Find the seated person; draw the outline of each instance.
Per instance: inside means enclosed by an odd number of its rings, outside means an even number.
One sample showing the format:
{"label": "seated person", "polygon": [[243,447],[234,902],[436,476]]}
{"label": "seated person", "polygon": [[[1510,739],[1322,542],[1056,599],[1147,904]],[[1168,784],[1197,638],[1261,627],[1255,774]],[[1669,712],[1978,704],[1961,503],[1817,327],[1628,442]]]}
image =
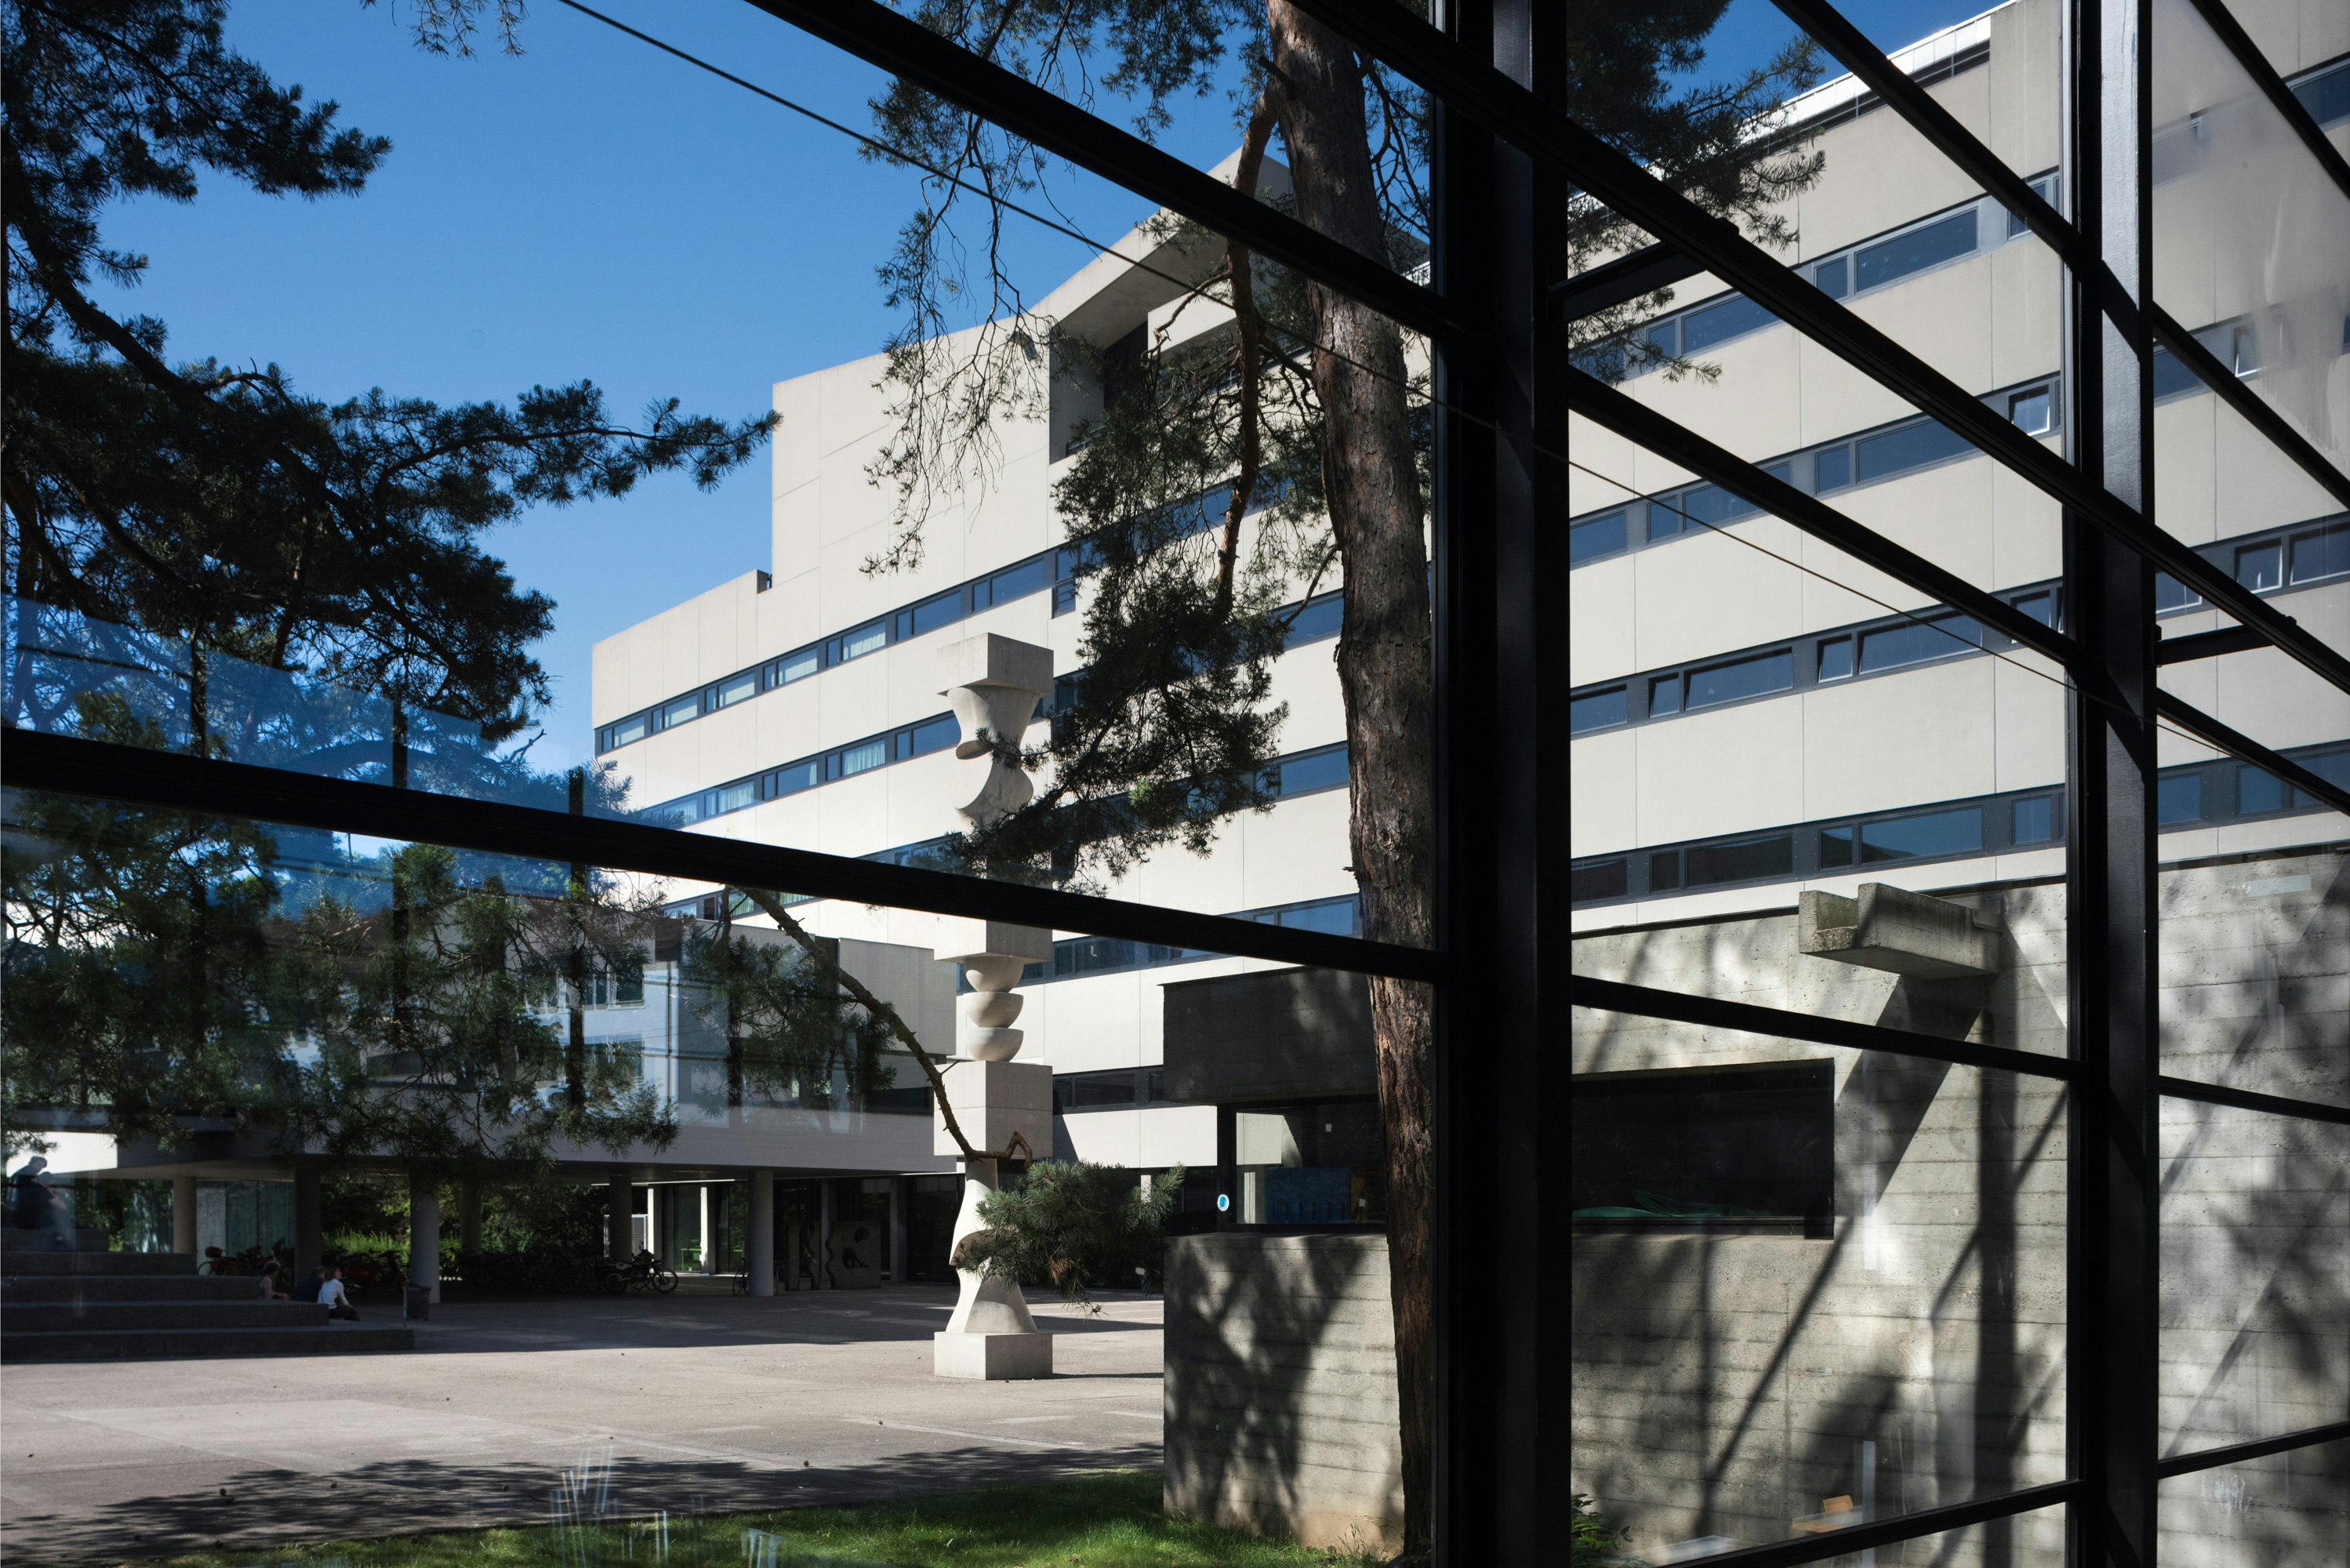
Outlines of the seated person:
{"label": "seated person", "polygon": [[329,1266],[322,1263],[311,1274],[297,1284],[293,1293],[293,1300],[303,1303],[317,1303],[320,1298],[321,1290],[329,1274]]}
{"label": "seated person", "polygon": [[283,1266],[273,1259],[263,1265],[258,1277],[258,1296],[265,1301],[282,1301],[290,1299],[287,1293],[281,1287],[284,1278]]}
{"label": "seated person", "polygon": [[328,1307],[329,1320],[359,1321],[359,1316],[346,1293],[338,1265],[328,1265],[318,1293],[317,1300]]}

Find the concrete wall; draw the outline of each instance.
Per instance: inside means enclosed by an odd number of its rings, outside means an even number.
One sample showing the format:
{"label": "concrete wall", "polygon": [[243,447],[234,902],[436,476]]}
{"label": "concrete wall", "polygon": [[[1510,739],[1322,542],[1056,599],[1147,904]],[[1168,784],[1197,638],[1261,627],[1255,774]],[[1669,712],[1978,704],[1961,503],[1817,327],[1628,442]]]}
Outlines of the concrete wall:
{"label": "concrete wall", "polygon": [[[1602,1231],[1577,1235],[1573,1248],[1574,1488],[1593,1494],[1639,1558],[1663,1562],[1711,1537],[1752,1543],[1784,1538],[1836,1497],[1886,1518],[2063,1476],[2066,1116],[2054,1081],[1577,1010],[1571,1045],[1576,1073],[1825,1059],[1835,1071],[1835,1218],[1832,1236]],[[2166,1452],[2183,1452],[2338,1421],[2350,1412],[2350,1128],[2169,1099],[2162,1114],[2163,1326],[2159,1383]],[[2172,867],[2161,875],[2161,1054],[2165,1073],[2339,1105],[2350,1096],[2350,859],[2337,849]],[[1577,940],[1575,971],[2031,1050],[2063,1050],[2065,918],[2062,888],[2042,884],[1944,890],[2001,922],[2000,972],[1981,981],[1917,981],[1801,953],[1793,910],[1615,930]],[[2342,1503],[2323,1486],[2350,1457],[2320,1453],[2290,1469],[2229,1480],[2186,1477],[2166,1488],[2164,1525],[2181,1562],[2341,1562]],[[1935,1562],[2021,1564],[2046,1560],[2032,1522],[1970,1531]],[[2257,1520],[2228,1502],[2262,1491]]]}
{"label": "concrete wall", "polygon": [[1384,1236],[1220,1234],[1170,1238],[1167,1244],[1164,1499],[1167,1511],[1243,1530],[1292,1535],[1308,1547],[1399,1546],[1402,1503],[1387,1243]]}

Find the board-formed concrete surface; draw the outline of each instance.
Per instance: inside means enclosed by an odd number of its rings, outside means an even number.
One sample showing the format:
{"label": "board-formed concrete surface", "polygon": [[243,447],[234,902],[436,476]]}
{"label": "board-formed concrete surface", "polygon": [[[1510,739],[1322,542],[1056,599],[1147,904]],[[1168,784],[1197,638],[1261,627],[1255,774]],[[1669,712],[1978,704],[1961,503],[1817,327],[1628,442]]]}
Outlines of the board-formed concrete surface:
{"label": "board-formed concrete surface", "polygon": [[1161,1303],[1128,1293],[1104,1297],[1100,1317],[1037,1303],[1038,1325],[1056,1334],[1053,1378],[983,1385],[933,1377],[931,1335],[950,1315],[950,1288],[804,1293],[765,1300],[704,1295],[442,1304],[408,1355],[27,1365],[0,1368],[0,1550],[10,1564],[99,1563],[209,1547],[546,1521],[561,1471],[609,1465],[611,1506],[633,1513],[835,1503],[1046,1479],[1074,1469],[1159,1466],[1161,1426]]}

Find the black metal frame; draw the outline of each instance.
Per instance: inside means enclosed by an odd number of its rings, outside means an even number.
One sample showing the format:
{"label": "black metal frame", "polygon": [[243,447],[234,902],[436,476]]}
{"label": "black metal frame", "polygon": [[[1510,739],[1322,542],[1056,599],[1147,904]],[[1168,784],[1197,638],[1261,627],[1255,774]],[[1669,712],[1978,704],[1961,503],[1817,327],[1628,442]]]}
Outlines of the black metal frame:
{"label": "black metal frame", "polygon": [[[1779,0],[1893,109],[2012,208],[2070,265],[2069,452],[2060,458],[1565,116],[1565,9],[1549,0],[1436,0],[1431,25],[1398,4],[1300,0],[1301,5],[1432,95],[1435,231],[1431,284],[1419,286],[868,0],[749,0],[764,11],[983,115],[1008,130],[1377,306],[1431,340],[1438,401],[1433,580],[1437,616],[1438,947],[1429,951],[530,808],[14,732],[6,741],[9,784],[719,881],[742,882],[1393,976],[1436,986],[1436,1465],[1439,1560],[1463,1567],[1555,1556],[1569,1382],[1566,1202],[1544,1173],[1563,1167],[1567,1004],[2032,1074],[2073,1086],[2072,1470],[2065,1481],[1713,1559],[1723,1563],[1793,1565],[2061,1503],[2080,1563],[2150,1563],[2157,1478],[2344,1437],[2350,1423],[2158,1461],[2151,1414],[2153,1111],[2164,1095],[2342,1123],[2350,1112],[2157,1076],[2153,1046],[2151,727],[2159,715],[2347,810],[2345,793],[2154,687],[2158,664],[2266,644],[2350,691],[2350,661],[2151,524],[2146,513],[2152,343],[2161,341],[2325,487],[2350,503],[2350,483],[2149,301],[2146,286],[2146,0],[2070,0],[2067,218],[2034,194],[1821,0]],[[1565,639],[1545,635],[1545,585],[1565,580],[1565,414],[1569,406],[2057,661],[2074,682],[2070,857],[2073,1049],[2062,1059],[1600,981],[1552,980],[1567,932],[1566,822],[1544,792],[1567,774]],[[1716,274],[2064,504],[2068,577],[2081,608],[2064,632],[2043,626],[1566,365],[1565,322],[1703,270]],[[1559,276],[1570,181],[1655,234],[1658,244],[1571,281]],[[2149,584],[2159,566],[2243,626],[2158,647]],[[2273,102],[2273,72],[2214,22]],[[2307,140],[2317,132],[2288,92],[2277,105]],[[1492,1271],[1503,1242],[1528,1268]]]}

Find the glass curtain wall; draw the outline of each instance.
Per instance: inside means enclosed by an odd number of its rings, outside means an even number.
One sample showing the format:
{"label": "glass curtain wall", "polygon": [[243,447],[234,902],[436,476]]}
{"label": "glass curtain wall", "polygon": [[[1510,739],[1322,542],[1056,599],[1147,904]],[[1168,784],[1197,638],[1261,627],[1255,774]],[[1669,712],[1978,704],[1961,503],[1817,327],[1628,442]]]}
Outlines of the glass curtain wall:
{"label": "glass curtain wall", "polygon": [[[1756,111],[1743,145],[1817,161],[1742,219],[1761,244],[1742,251],[1596,146],[1586,152],[1589,231],[1565,310],[1576,365],[1569,566],[1573,872],[1571,1469],[1580,1526],[1619,1562],[2319,1562],[2344,1550],[2339,1438],[2350,1411],[2342,961],[2350,950],[2350,585],[2329,551],[2345,510],[2345,134],[2324,93],[2350,36],[2281,48],[2286,7],[2164,0],[2129,57],[2126,6],[2015,0],[1887,57],[1825,5],[1781,6],[1826,53],[1831,79]],[[2084,279],[2101,243],[2123,270],[2143,244],[2162,337],[2136,339],[2150,409],[2146,493],[2101,469],[2102,431],[2133,431],[2126,379],[2084,379],[2078,325],[2112,303]],[[2151,75],[2150,231],[2126,238],[2127,181],[2099,185],[2108,227],[2083,241],[2066,228],[2104,171],[2077,117],[2095,114],[2101,69]],[[2116,596],[2084,569],[2111,535],[2147,559]],[[1636,141],[1587,88],[1603,140]],[[2126,767],[2083,737],[2132,733]],[[2141,719],[2113,724],[2112,691],[2134,690]],[[2106,1178],[2117,1155],[2147,1182]]]}

